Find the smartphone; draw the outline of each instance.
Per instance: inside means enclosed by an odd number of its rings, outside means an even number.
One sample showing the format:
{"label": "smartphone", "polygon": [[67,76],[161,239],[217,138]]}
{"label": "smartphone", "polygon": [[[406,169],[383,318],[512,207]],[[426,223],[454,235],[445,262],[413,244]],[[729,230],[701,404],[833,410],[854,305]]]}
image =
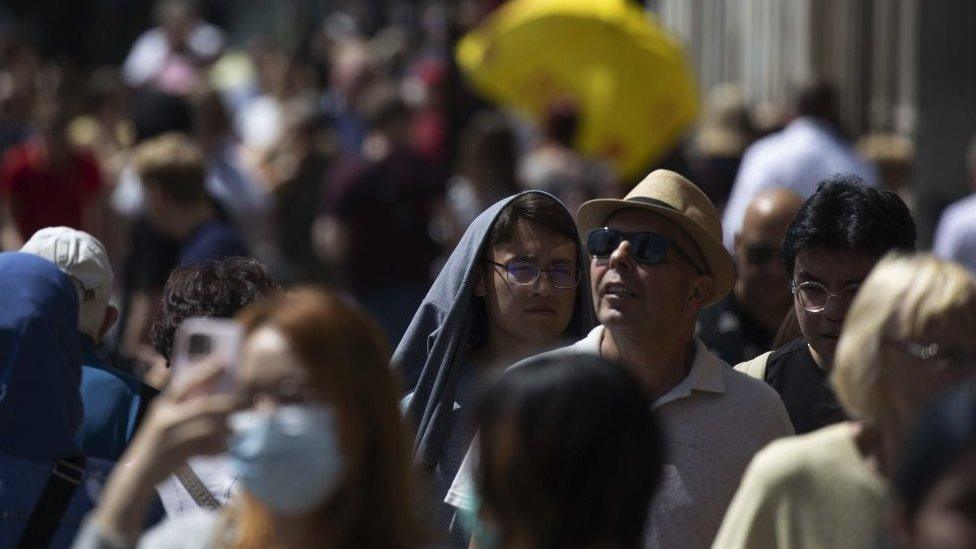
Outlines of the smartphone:
{"label": "smartphone", "polygon": [[215,382],[208,387],[207,393],[228,393],[233,390],[235,373],[240,360],[243,337],[243,327],[233,319],[194,317],[183,321],[176,331],[170,365],[172,371],[170,383],[176,386],[186,382],[193,370],[203,365],[215,363],[222,365],[223,372]]}

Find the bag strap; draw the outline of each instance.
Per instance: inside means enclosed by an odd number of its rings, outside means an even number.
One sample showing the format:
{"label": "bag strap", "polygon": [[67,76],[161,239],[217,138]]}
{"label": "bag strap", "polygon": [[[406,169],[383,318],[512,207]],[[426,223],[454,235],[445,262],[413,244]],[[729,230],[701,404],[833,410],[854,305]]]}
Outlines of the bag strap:
{"label": "bag strap", "polygon": [[201,509],[215,511],[220,509],[221,505],[196,474],[185,462],[174,474],[195,502]]}
{"label": "bag strap", "polygon": [[71,458],[60,460],[54,464],[51,474],[43,491],[35,504],[28,521],[17,546],[18,549],[32,549],[47,548],[57,530],[73,496],[78,486],[84,478],[85,472],[85,459],[83,455]]}

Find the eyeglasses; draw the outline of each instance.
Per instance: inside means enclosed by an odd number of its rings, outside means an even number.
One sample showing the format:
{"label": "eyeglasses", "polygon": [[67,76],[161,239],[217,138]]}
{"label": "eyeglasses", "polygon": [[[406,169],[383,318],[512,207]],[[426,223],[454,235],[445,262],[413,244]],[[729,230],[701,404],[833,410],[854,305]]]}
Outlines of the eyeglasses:
{"label": "eyeglasses", "polygon": [[508,281],[516,285],[530,285],[535,283],[542,272],[548,273],[550,283],[554,288],[563,289],[575,288],[579,284],[582,272],[579,268],[566,265],[555,265],[544,269],[530,262],[517,260],[504,264],[486,260],[487,263],[504,269]]}
{"label": "eyeglasses", "polygon": [[896,349],[907,355],[919,360],[926,361],[936,361],[946,359],[961,363],[970,362],[975,358],[972,353],[966,352],[959,349],[950,347],[936,343],[922,344],[912,341],[903,341],[885,338],[883,342],[886,346]]}
{"label": "eyeglasses", "polygon": [[271,386],[264,387],[259,390],[244,388],[237,395],[242,403],[252,406],[259,406],[263,403],[270,402],[276,405],[305,404],[322,401],[323,397],[318,391],[293,378],[287,378]]}
{"label": "eyeglasses", "polygon": [[779,257],[779,251],[776,247],[761,245],[745,246],[744,255],[746,262],[752,265],[762,265],[767,263],[770,261]]}
{"label": "eyeglasses", "polygon": [[897,350],[901,353],[932,366],[934,371],[945,375],[952,374],[963,374],[968,375],[976,369],[975,355],[971,352],[937,343],[922,344],[912,341],[907,341],[884,338],[882,342],[884,346]]}
{"label": "eyeglasses", "polygon": [[850,306],[860,287],[860,284],[853,284],[846,287],[837,292],[831,292],[822,284],[818,282],[808,281],[797,285],[795,281],[791,281],[790,290],[799,300],[804,309],[810,312],[817,313],[822,311],[827,307],[830,297],[837,297],[840,301],[840,305],[845,309]]}
{"label": "eyeglasses", "polygon": [[630,241],[632,248],[631,254],[636,261],[647,264],[655,264],[663,262],[669,249],[673,249],[677,255],[695,269],[699,275],[707,274],[707,269],[700,267],[674,240],[656,232],[640,232],[628,233],[604,227],[592,229],[587,235],[587,248],[589,253],[597,258],[608,258],[617,248],[622,241]]}

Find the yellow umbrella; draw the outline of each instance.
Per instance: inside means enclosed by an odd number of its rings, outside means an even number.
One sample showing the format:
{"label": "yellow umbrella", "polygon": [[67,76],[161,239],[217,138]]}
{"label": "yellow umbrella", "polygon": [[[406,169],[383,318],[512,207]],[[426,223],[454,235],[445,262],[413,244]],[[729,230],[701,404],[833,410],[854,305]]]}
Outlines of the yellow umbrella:
{"label": "yellow umbrella", "polygon": [[696,118],[698,110],[697,91],[681,45],[636,4],[623,0],[513,0],[500,7],[479,26],[461,39],[456,50],[458,63],[475,89],[493,100],[540,117],[554,101],[572,100],[581,112],[577,144],[580,151],[610,160],[621,176],[632,177],[669,151]]}

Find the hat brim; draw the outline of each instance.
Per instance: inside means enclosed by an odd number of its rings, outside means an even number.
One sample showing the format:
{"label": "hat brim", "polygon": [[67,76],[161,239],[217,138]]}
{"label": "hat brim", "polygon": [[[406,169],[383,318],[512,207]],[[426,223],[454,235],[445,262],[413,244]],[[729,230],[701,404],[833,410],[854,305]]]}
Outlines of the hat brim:
{"label": "hat brim", "polygon": [[594,228],[602,227],[611,215],[623,209],[641,209],[662,216],[680,228],[697,244],[705,260],[714,285],[712,296],[706,306],[721,301],[732,289],[736,276],[735,266],[731,256],[720,241],[716,240],[706,229],[680,212],[665,205],[652,204],[634,200],[608,199],[596,199],[588,201],[581,206],[578,212],[577,221],[584,243],[588,232]]}

